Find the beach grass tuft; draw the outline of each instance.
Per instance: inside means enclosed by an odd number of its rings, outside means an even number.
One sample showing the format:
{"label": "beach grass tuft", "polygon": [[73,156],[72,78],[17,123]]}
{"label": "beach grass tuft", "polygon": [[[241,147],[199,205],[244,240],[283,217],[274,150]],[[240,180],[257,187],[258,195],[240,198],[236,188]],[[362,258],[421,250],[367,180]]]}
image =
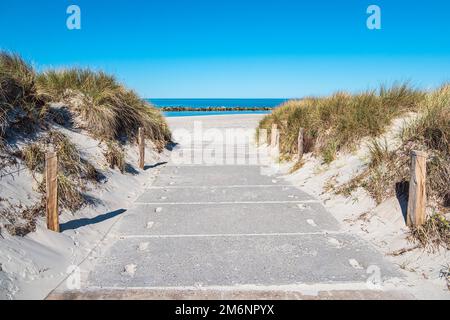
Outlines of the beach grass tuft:
{"label": "beach grass tuft", "polygon": [[351,94],[344,92],[337,92],[328,97],[311,97],[300,100],[292,100],[283,104],[262,120],[259,125],[259,129],[265,129],[269,131],[273,123],[280,127],[287,122],[287,127],[281,131],[281,153],[292,154],[296,152],[299,128],[304,128],[306,133],[306,139],[308,143],[306,152],[313,152],[317,155],[322,156],[324,162],[329,163],[334,160],[337,153],[342,150],[352,149],[364,137],[375,137],[383,133],[386,128],[394,118],[408,111],[416,111],[424,98],[424,94],[406,84],[398,84],[388,88],[383,86],[377,91],[373,90],[355,94]]}
{"label": "beach grass tuft", "polygon": [[81,126],[99,139],[114,140],[118,139],[131,141],[136,138],[139,127],[144,127],[147,137],[153,141],[159,150],[172,138],[168,127],[161,113],[142,99],[135,93],[117,82],[115,78],[102,72],[96,72],[85,69],[67,69],[58,71],[52,70],[46,71],[38,76],[36,81],[39,94],[54,102],[62,102],[79,117]]}
{"label": "beach grass tuft", "polygon": [[123,174],[125,171],[126,164],[125,161],[125,152],[123,148],[119,143],[115,142],[108,141],[106,145],[106,149],[104,153],[105,158],[109,165],[111,169],[118,168]]}
{"label": "beach grass tuft", "polygon": [[41,112],[45,103],[43,99],[38,95],[36,87],[36,74],[31,66],[30,66],[17,55],[4,52],[0,52],[0,138],[4,138],[8,131],[12,129],[19,131],[31,132],[42,117]]}

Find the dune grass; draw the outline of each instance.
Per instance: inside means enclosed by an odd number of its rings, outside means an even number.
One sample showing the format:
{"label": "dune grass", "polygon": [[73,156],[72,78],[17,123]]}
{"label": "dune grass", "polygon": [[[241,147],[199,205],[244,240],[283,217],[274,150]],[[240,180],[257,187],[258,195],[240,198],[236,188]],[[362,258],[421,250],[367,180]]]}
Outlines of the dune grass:
{"label": "dune grass", "polygon": [[105,159],[106,159],[111,169],[113,169],[117,167],[122,173],[125,172],[126,163],[125,162],[125,152],[123,148],[120,144],[113,142],[107,142],[106,146],[106,150],[104,152]]}
{"label": "dune grass", "polygon": [[[450,85],[445,85],[435,91],[422,92],[403,84],[387,88],[383,87],[376,91],[370,91],[352,95],[340,92],[324,98],[311,98],[289,101],[279,107],[261,121],[258,129],[266,129],[270,132],[272,124],[276,123],[280,129],[280,144],[283,157],[295,153],[299,128],[303,127],[306,131],[305,142],[306,151],[321,157],[325,163],[333,162],[338,151],[350,151],[364,138],[372,139],[369,145],[369,162],[367,167],[349,181],[334,188],[334,192],[349,197],[356,188],[362,187],[379,203],[394,195],[407,200],[408,184],[410,177],[410,155],[412,150],[420,150],[428,152],[427,171],[427,187],[428,207],[434,214],[428,217],[424,226],[410,229],[410,238],[421,246],[434,248],[440,246],[449,249],[449,222],[444,215],[450,212]],[[392,149],[387,141],[377,138],[382,134],[395,118],[408,112],[416,112],[418,119],[406,125],[402,132],[400,147]],[[301,170],[302,161],[292,167]]]}
{"label": "dune grass", "polygon": [[[92,164],[82,158],[78,149],[55,125],[63,126],[69,129],[75,127],[84,129],[96,139],[106,144],[108,152],[104,155],[112,167],[116,167],[125,172],[125,156],[122,145],[126,143],[136,143],[138,127],[144,127],[147,138],[153,142],[158,151],[162,151],[171,138],[171,133],[161,113],[143,100],[134,92],[126,88],[113,77],[102,72],[96,72],[86,69],[49,70],[39,74],[18,55],[0,51],[0,170],[5,170],[21,159],[35,177],[43,177],[45,161],[45,153],[51,145],[57,152],[59,161],[58,191],[61,208],[74,212],[89,201],[83,195],[88,182],[99,181],[103,176]],[[22,235],[34,229],[36,216],[43,211],[43,201],[31,208],[14,207],[2,208],[2,217],[18,217],[8,224],[12,234]],[[38,182],[38,190],[45,195],[45,177]]]}
{"label": "dune grass", "polygon": [[381,134],[394,118],[408,111],[416,111],[424,98],[425,94],[403,83],[389,88],[383,87],[376,91],[369,91],[353,95],[345,92],[338,92],[328,97],[318,98],[314,97],[289,101],[279,107],[263,119],[259,125],[259,129],[267,129],[269,133],[273,123],[277,124],[281,131],[280,143],[281,153],[287,155],[296,153],[298,134],[300,127],[305,128],[306,152],[312,152],[321,156],[326,163],[333,161],[338,151],[353,148],[363,137],[375,137]]}
{"label": "dune grass", "polygon": [[32,68],[17,55],[11,54],[4,52],[0,52],[0,138],[4,138],[8,130],[13,129],[17,129],[21,131],[32,131],[34,125],[38,123],[41,118],[41,112],[45,103],[37,92],[36,85],[36,74]]}
{"label": "dune grass", "polygon": [[[428,152],[427,171],[427,194],[430,199],[435,202],[445,211],[450,207],[450,85],[445,85],[435,91],[428,93],[422,102],[420,114],[417,119],[404,127],[400,137],[402,142],[399,148],[390,151],[386,142],[372,141],[370,149],[370,159],[368,167],[349,182],[338,188],[338,192],[349,194],[356,188],[361,186],[367,190],[378,203],[391,196],[401,193],[407,192],[407,183],[410,177],[410,154],[412,150],[420,150]],[[401,190],[402,184],[406,190]]]}
{"label": "dune grass", "polygon": [[138,128],[144,126],[147,137],[153,141],[158,148],[162,149],[171,138],[169,129],[161,113],[139,97],[133,92],[117,82],[115,78],[102,72],[96,72],[84,69],[69,69],[57,71],[51,70],[39,75],[36,80],[38,93],[53,102],[63,102],[74,112],[78,115],[81,121],[81,126],[97,138],[109,140],[121,139],[130,141],[136,139]]}
{"label": "dune grass", "polygon": [[429,250],[433,252],[437,250],[441,247],[445,248],[446,250],[450,250],[450,222],[442,214],[436,213],[431,215],[422,226],[414,227],[410,230],[409,239],[413,241],[418,243],[421,247]]}
{"label": "dune grass", "polygon": [[37,130],[35,125],[47,120],[48,112],[52,103],[64,103],[73,114],[79,125],[92,134],[95,138],[107,140],[135,141],[139,127],[145,127],[146,137],[153,141],[159,151],[171,140],[171,134],[163,116],[160,112],[142,99],[134,92],[126,88],[112,76],[100,71],[96,72],[86,69],[48,70],[42,73],[36,73],[33,68],[17,55],[4,52],[0,52],[0,139],[4,139],[9,129],[18,129],[29,133]]}
{"label": "dune grass", "polygon": [[[99,180],[100,174],[91,163],[82,158],[75,145],[63,134],[57,131],[50,131],[47,135],[43,137],[38,141],[27,145],[22,151],[22,158],[29,169],[34,173],[44,174],[45,164],[45,153],[47,150],[47,146],[52,145],[57,153],[58,157],[59,172],[58,177],[58,195],[61,206],[66,209],[74,211],[80,208],[85,202],[82,194],[88,181],[95,183]],[[39,184],[38,190],[45,195],[45,177]]]}

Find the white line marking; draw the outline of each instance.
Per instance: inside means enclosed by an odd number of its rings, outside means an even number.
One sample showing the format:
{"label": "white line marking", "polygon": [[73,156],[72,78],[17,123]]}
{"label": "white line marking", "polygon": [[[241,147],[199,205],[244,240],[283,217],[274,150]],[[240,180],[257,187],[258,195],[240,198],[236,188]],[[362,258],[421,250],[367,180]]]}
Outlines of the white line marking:
{"label": "white line marking", "polygon": [[120,240],[129,239],[154,238],[158,239],[171,238],[196,238],[219,237],[257,237],[262,236],[260,237],[275,236],[298,236],[321,235],[326,236],[331,234],[333,235],[342,234],[346,234],[341,231],[323,231],[321,232],[297,233],[264,233],[242,234],[191,234],[193,235],[187,234],[161,235],[124,235],[119,237]]}
{"label": "white line marking", "polygon": [[[322,291],[352,291],[369,290],[368,286],[366,282],[321,283],[307,284],[306,283],[283,285],[245,285],[223,286],[183,286],[165,287],[161,286],[147,287],[101,287],[93,286],[81,292],[93,292],[97,291],[101,292],[110,291],[129,291],[133,290],[140,291],[176,291],[199,292],[206,291],[233,292],[240,291],[255,292],[259,291],[264,292],[269,291],[298,292],[307,295],[317,295]],[[373,292],[382,292],[391,289],[391,286],[387,285],[375,290],[376,289],[370,289]]]}
{"label": "white line marking", "polygon": [[246,201],[224,202],[135,202],[135,205],[215,205],[236,204],[285,204],[296,203],[294,204],[303,203],[319,203],[319,201],[317,200],[299,200],[295,201]]}
{"label": "white line marking", "polygon": [[220,188],[262,188],[271,187],[269,188],[289,187],[294,188],[294,186],[290,185],[276,185],[270,184],[272,185],[229,185],[223,186],[219,185],[209,186],[150,186],[145,189],[184,189],[182,188],[189,189],[199,189]]}

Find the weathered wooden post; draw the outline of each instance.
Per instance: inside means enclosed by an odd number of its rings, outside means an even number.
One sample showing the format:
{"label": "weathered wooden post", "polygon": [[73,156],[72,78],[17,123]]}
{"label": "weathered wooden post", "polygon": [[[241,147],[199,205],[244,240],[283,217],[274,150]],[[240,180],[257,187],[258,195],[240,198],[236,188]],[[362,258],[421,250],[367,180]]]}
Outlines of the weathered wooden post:
{"label": "weathered wooden post", "polygon": [[298,139],[298,160],[300,160],[303,158],[304,150],[304,128],[300,128],[299,130]]}
{"label": "weathered wooden post", "polygon": [[145,131],[143,127],[139,127],[138,133],[139,151],[139,167],[140,169],[144,169],[145,167]]}
{"label": "weathered wooden post", "polygon": [[45,169],[46,181],[46,208],[47,228],[55,232],[59,232],[60,230],[59,220],[58,205],[58,164],[57,153],[53,151],[50,151],[46,153]]}
{"label": "weathered wooden post", "polygon": [[276,147],[277,145],[278,128],[277,124],[272,124],[271,135],[271,147],[272,149]]}
{"label": "weathered wooden post", "polygon": [[411,177],[409,185],[409,196],[407,214],[407,226],[420,226],[425,222],[426,214],[426,167],[427,153],[420,151],[411,151]]}
{"label": "weathered wooden post", "polygon": [[258,146],[260,147],[267,144],[268,140],[267,133],[267,129],[259,129],[258,134]]}

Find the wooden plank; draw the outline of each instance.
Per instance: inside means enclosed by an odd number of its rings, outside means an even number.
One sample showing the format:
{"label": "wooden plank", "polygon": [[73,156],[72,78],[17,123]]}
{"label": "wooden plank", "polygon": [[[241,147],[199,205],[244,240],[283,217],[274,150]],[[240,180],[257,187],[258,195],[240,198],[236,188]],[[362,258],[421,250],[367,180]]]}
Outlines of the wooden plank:
{"label": "wooden plank", "polygon": [[304,128],[300,128],[299,130],[298,139],[298,160],[300,160],[303,158],[304,150]]}
{"label": "wooden plank", "polygon": [[59,222],[58,203],[58,161],[56,152],[51,151],[46,153],[46,163],[45,167],[46,181],[46,206],[47,228],[55,232],[59,232],[60,230]]}
{"label": "wooden plank", "polygon": [[420,226],[425,222],[426,216],[426,165],[427,155],[425,152],[417,151],[411,151],[411,177],[409,187],[409,194],[407,216],[407,226]]}
{"label": "wooden plank", "polygon": [[144,169],[145,167],[145,132],[144,128],[140,127],[138,132],[139,146],[139,167],[140,169]]}

